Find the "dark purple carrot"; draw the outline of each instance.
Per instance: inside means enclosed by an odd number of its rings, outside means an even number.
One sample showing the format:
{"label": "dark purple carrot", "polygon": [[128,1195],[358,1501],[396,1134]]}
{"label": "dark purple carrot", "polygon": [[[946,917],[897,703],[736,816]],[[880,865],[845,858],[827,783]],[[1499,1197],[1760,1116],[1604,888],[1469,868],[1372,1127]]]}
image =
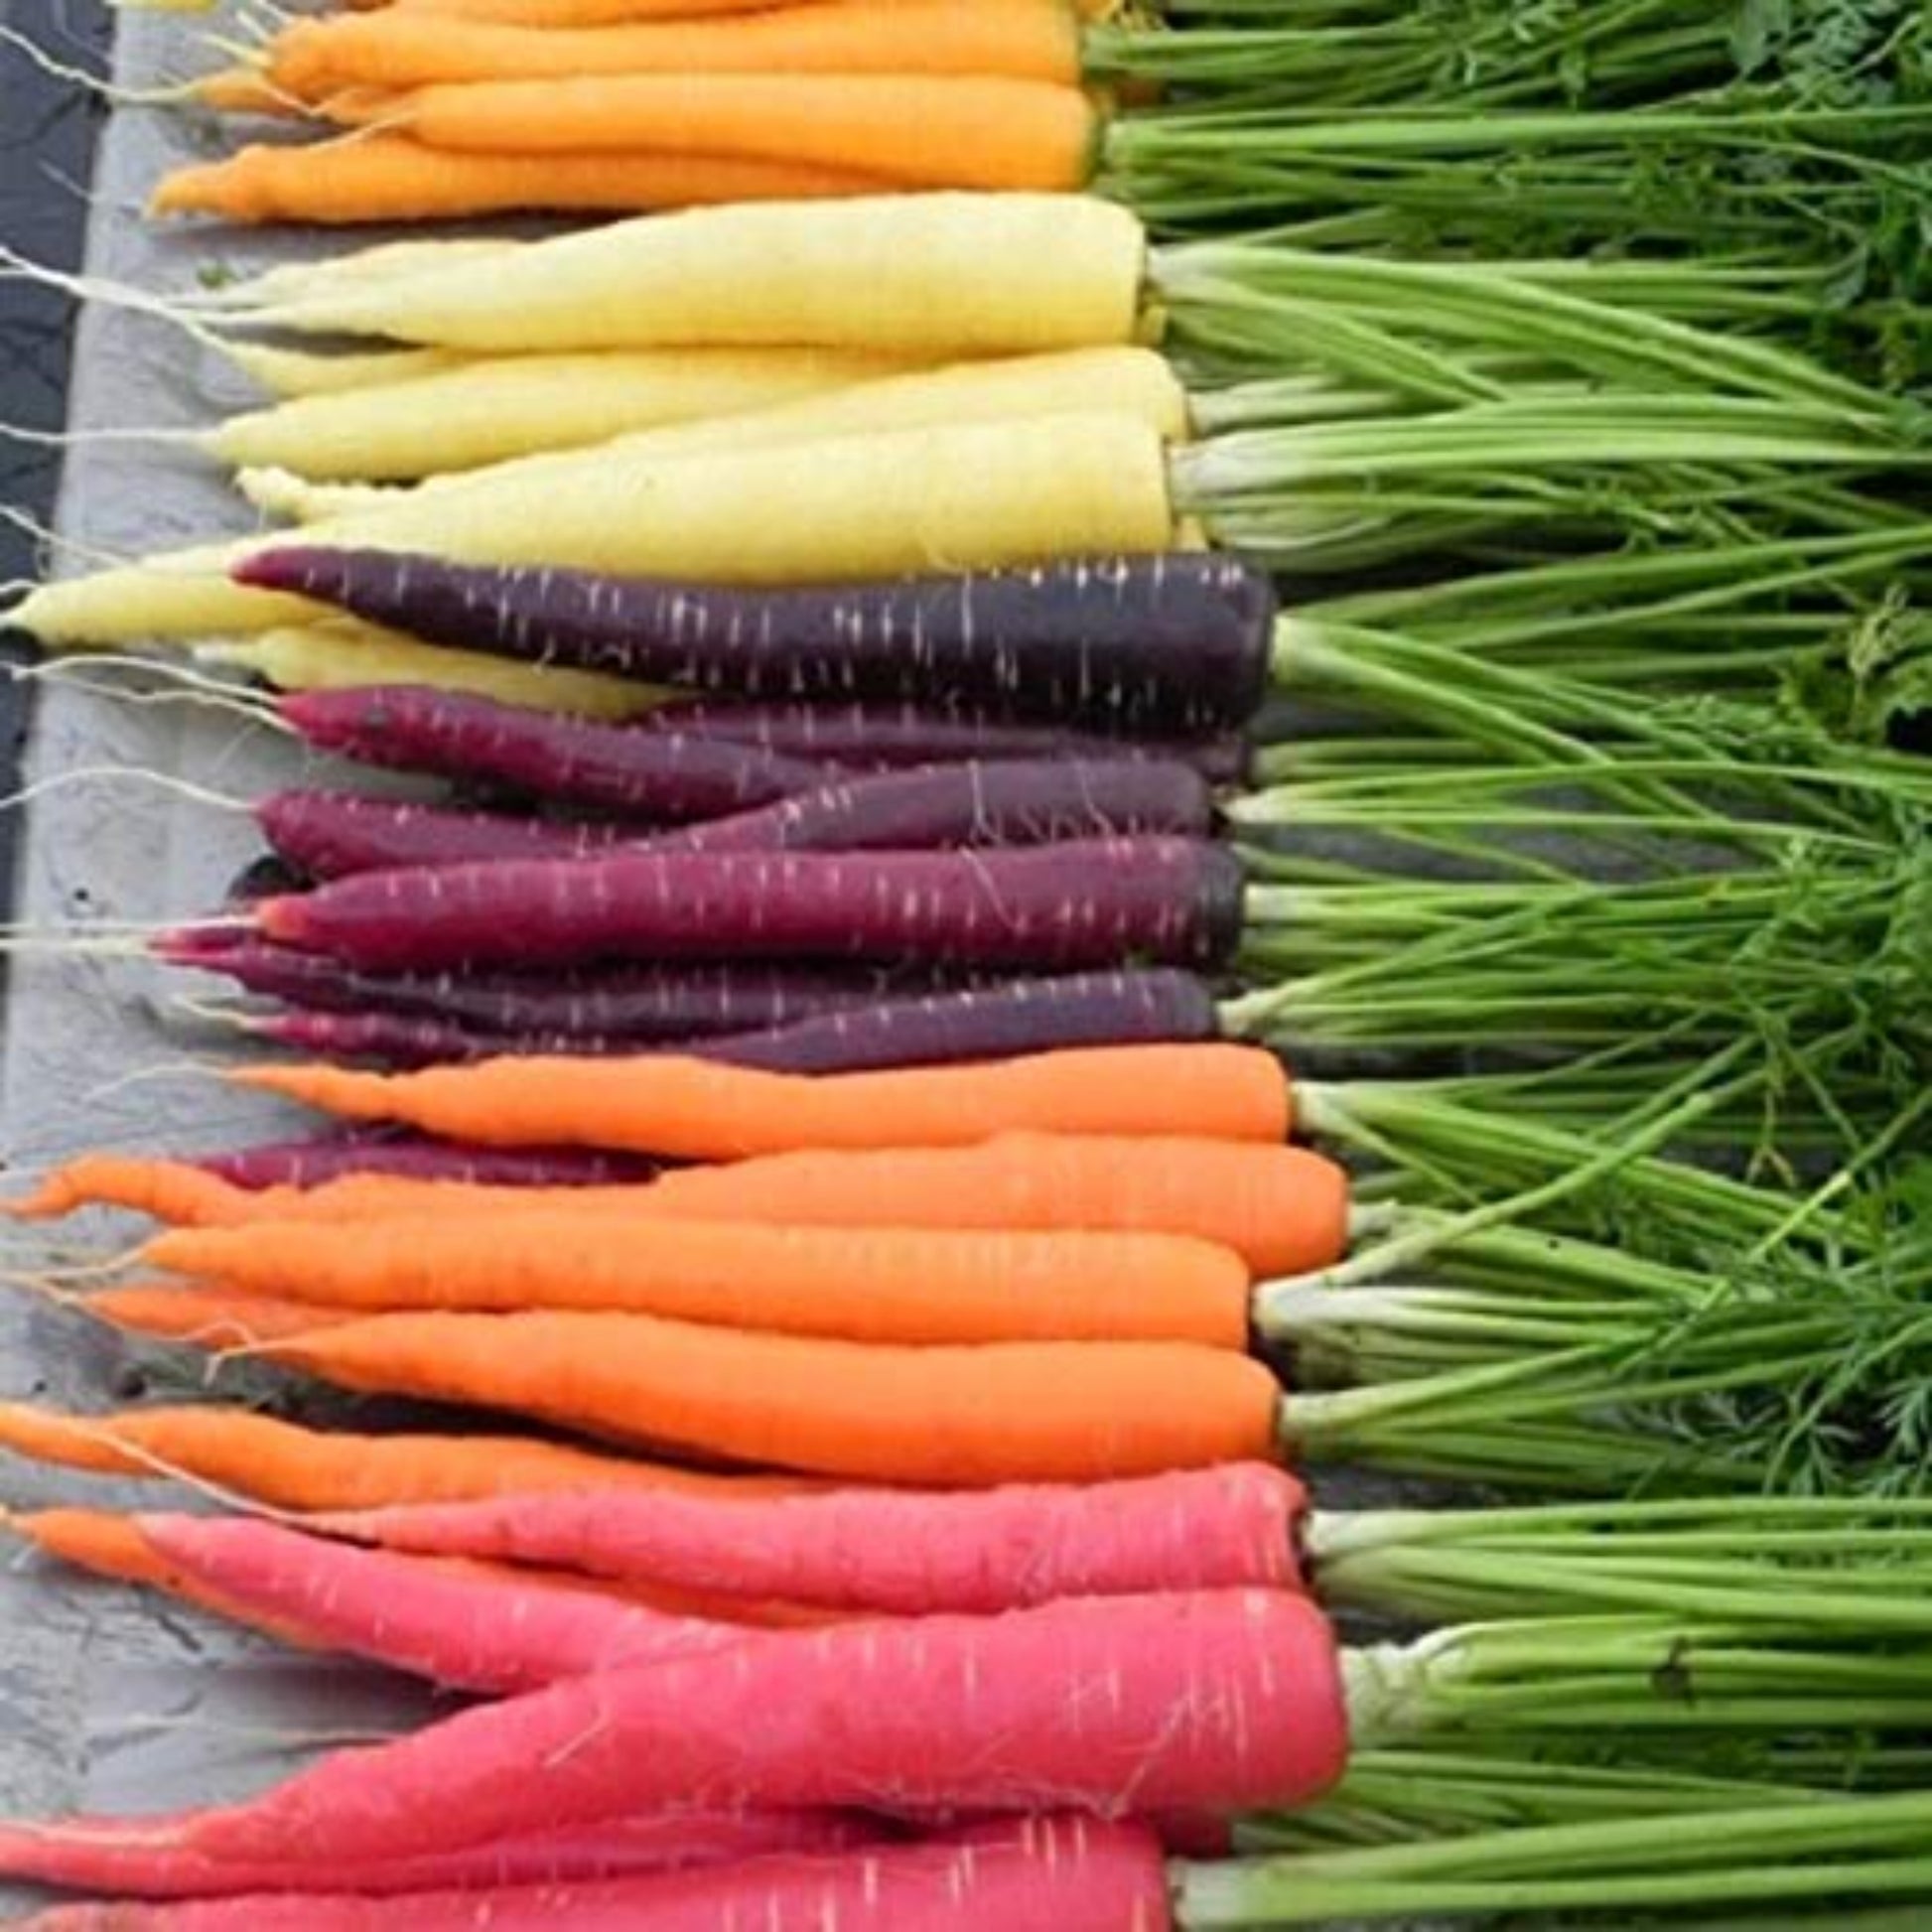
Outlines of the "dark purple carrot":
{"label": "dark purple carrot", "polygon": [[734,702],[697,699],[660,706],[630,724],[632,730],[674,729],[754,745],[770,753],[857,771],[968,760],[1145,756],[1173,759],[1191,765],[1213,784],[1237,784],[1249,777],[1251,749],[1241,733],[1231,730],[1200,738],[1110,737],[1100,719],[1089,732],[1014,720],[967,708],[934,709],[928,692],[925,704],[816,704],[801,702]]}
{"label": "dark purple carrot", "polygon": [[1161,833],[1205,837],[1212,830],[1213,806],[1207,783],[1193,767],[1171,760],[1115,757],[1106,759],[969,761],[839,779],[756,810],[715,819],[649,841],[657,851],[873,850],[920,851],[960,846],[995,847]]}
{"label": "dark purple carrot", "polygon": [[445,1141],[391,1129],[353,1129],[302,1139],[263,1144],[200,1158],[192,1164],[215,1177],[249,1190],[280,1186],[309,1188],[352,1174],[379,1174],[496,1186],[601,1186],[652,1178],[662,1165],[644,1158],[581,1148],[500,1148]]}
{"label": "dark purple carrot", "polygon": [[848,959],[925,967],[1054,971],[1113,968],[1129,961],[1196,966],[1225,956],[1240,935],[1244,873],[1236,856],[1211,842],[1173,837],[1071,842],[1030,849],[935,853],[638,853],[577,862],[523,862],[363,875],[261,903],[254,916],[264,936],[375,970],[581,964],[601,959],[712,958]]}
{"label": "dark purple carrot", "polygon": [[1268,683],[1276,604],[1267,574],[1226,555],[1199,553],[1080,560],[1021,571],[907,579],[854,586],[750,591],[542,568],[466,566],[427,556],[290,545],[248,556],[234,572],[242,584],[309,597],[432,641],[758,699],[928,701],[936,691],[959,705],[1062,723],[1104,721],[1109,729],[1193,735],[1243,723],[1258,709]]}
{"label": "dark purple carrot", "polygon": [[307,744],[368,764],[499,785],[533,797],[598,807],[659,823],[680,823],[749,809],[822,783],[829,774],[820,766],[768,755],[732,741],[666,730],[639,732],[462,693],[412,686],[369,686],[284,695],[278,713]]}
{"label": "dark purple carrot", "polygon": [[449,865],[500,859],[573,859],[592,855],[644,835],[637,826],[607,822],[566,822],[377,797],[336,789],[296,788],[271,793],[253,805],[252,814],[279,858],[314,878],[336,878],[372,870]]}
{"label": "dark purple carrot", "polygon": [[1171,968],[1025,979],[883,1001],[770,1029],[678,1041],[645,1042],[607,1035],[490,1032],[428,1017],[376,1013],[344,1014],[297,1011],[248,1019],[249,1032],[317,1057],[406,1068],[507,1055],[609,1056],[662,1050],[775,1071],[827,1073],[992,1059],[1061,1047],[1218,1038],[1221,1031],[1211,990],[1195,976]]}
{"label": "dark purple carrot", "polygon": [[706,1035],[760,1033],[815,1017],[935,990],[932,980],[865,966],[823,967],[704,962],[607,968],[563,974],[438,972],[389,974],[361,972],[330,956],[245,937],[212,947],[194,935],[186,948],[164,941],[159,951],[173,963],[225,976],[246,991],[317,1011],[423,1015],[492,1034],[609,1035],[639,1040],[690,1040]]}

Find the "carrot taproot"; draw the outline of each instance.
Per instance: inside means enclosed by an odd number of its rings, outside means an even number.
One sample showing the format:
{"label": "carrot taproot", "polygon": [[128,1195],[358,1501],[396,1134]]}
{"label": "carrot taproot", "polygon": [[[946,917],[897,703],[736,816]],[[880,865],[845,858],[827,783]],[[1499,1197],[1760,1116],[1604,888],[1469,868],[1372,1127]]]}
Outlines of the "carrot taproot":
{"label": "carrot taproot", "polygon": [[98,1291],[86,1297],[81,1305],[88,1315],[121,1331],[153,1339],[177,1341],[217,1352],[260,1347],[345,1320],[342,1311],[301,1304],[286,1298],[243,1295],[170,1284],[136,1284]]}
{"label": "carrot taproot", "polygon": [[[710,1865],[726,1866],[779,1853],[854,1849],[880,1841],[881,1828],[855,1812],[762,1810],[713,1811],[684,1808],[503,1840],[460,1851],[332,1866],[325,1882],[353,1893],[365,1927],[371,1899],[452,1889],[477,1897],[510,1887],[565,1884]],[[126,1844],[124,1822],[79,1820],[53,1827],[0,1826],[0,1867],[31,1883],[152,1898],[234,1898],[244,1894],[313,1894],[321,1881],[311,1863],[219,1860]],[[110,1907],[74,1906],[42,1914],[43,1927],[75,1929],[106,1924],[126,1927],[137,1908],[124,1903]],[[250,1898],[249,1932],[266,1932],[262,1910],[283,1909],[276,1900]],[[411,1899],[396,1911],[411,1914],[419,1901]]]}
{"label": "carrot taproot", "polygon": [[[67,1906],[35,1917],[34,1932],[475,1932],[484,1926],[503,1932],[718,1932],[754,1924],[764,1932],[1153,1932],[1168,1924],[1162,1843],[1150,1828],[1080,1818],[1031,1817],[913,1843],[893,1843],[846,1813],[764,1812],[679,1814],[507,1841],[499,1850],[399,1859],[349,1866],[215,1861],[171,1851],[154,1852],[65,1828],[53,1839],[58,1852],[29,1861],[93,1889],[159,1890],[161,1878],[183,1889],[261,1871],[263,1892],[178,1906]],[[439,1874],[431,1891],[400,1882],[411,1871]],[[290,1878],[307,1869],[311,1887],[294,1896]],[[366,1893],[405,1891],[412,1896],[372,1901]],[[0,1838],[0,1863],[15,1864],[12,1849]],[[506,1875],[489,1882],[492,1860]]]}
{"label": "carrot taproot", "polygon": [[967,75],[700,73],[638,74],[427,85],[393,97],[378,111],[429,149],[499,156],[645,152],[756,164],[905,187],[1078,193],[1092,174],[1102,118],[1081,88],[1027,79]]}
{"label": "carrot taproot", "polygon": [[219,1224],[234,1216],[242,1206],[229,1182],[184,1162],[100,1152],[85,1154],[46,1173],[31,1193],[5,1203],[4,1212],[19,1220],[55,1219],[84,1206],[105,1205],[138,1212],[171,1224]]}
{"label": "carrot taproot", "polygon": [[5,1515],[4,1526],[48,1555],[98,1577],[148,1587],[204,1609],[220,1618],[250,1627],[296,1649],[326,1648],[328,1644],[298,1616],[236,1598],[192,1569],[185,1568],[149,1539],[134,1519],[106,1511],[78,1508],[60,1508]]}
{"label": "carrot taproot", "polygon": [[916,1148],[966,1145],[1013,1131],[1281,1143],[1291,1126],[1290,1084],[1284,1065],[1267,1050],[1224,1041],[1074,1048],[986,1063],[817,1077],[768,1073],[669,1054],[608,1061],[509,1059],[397,1076],[302,1064],[236,1068],[232,1082],[354,1120],[390,1120],[480,1144],[584,1144],[695,1160],[730,1160],[801,1149]]}
{"label": "carrot taproot", "polygon": [[1270,1455],[1280,1391],[1267,1367],[1244,1353],[1181,1342],[1014,1342],[942,1346],[895,1346],[757,1332],[642,1315],[544,1311],[499,1314],[388,1312],[259,1339],[256,1353],[353,1390],[440,1399],[526,1415],[625,1445],[822,1475],[958,1488],[1019,1480],[1075,1481]]}
{"label": "carrot taproot", "polygon": [[317,1862],[413,1855],[683,1801],[699,1790],[714,1804],[801,1806],[890,1803],[906,1814],[1074,1808],[1101,1815],[1291,1806],[1324,1792],[1343,1772],[1348,1744],[1339,1653],[1324,1617],[1306,1597],[1285,1591],[1233,1590],[1068,1599],[1000,1616],[866,1620],[755,1641],[483,1706],[391,1743],[326,1759],[254,1800],[195,1815],[150,1842],[228,1858],[285,1857],[297,1846]]}
{"label": "carrot taproot", "polygon": [[190,85],[193,101],[215,113],[280,119],[302,114],[303,104],[291,89],[258,67],[237,65],[201,75]]}
{"label": "carrot taproot", "polygon": [[883,185],[877,177],[780,161],[695,154],[583,152],[498,153],[442,149],[400,133],[359,133],[330,142],[243,148],[217,162],[189,164],[165,175],[149,200],[156,215],[205,215],[239,223],[294,222],[335,225],[460,217],[508,212],[629,211],[771,201],[877,195]]}
{"label": "carrot taproot", "polygon": [[732,1645],[749,1638],[748,1626],[662,1612],[608,1596],[587,1582],[572,1586],[520,1576],[511,1570],[453,1567],[425,1558],[367,1549],[248,1519],[145,1515],[134,1519],[109,1518],[151,1553],[163,1587],[259,1628],[300,1630],[309,1646],[336,1650],[452,1688],[502,1695],[540,1688],[567,1678]]}
{"label": "carrot taproot", "polygon": [[160,1269],[220,1287],[371,1311],[442,1309],[486,1311],[551,1309],[635,1312],[783,1333],[917,1344],[1065,1339],[1170,1340],[1239,1350],[1248,1344],[1250,1277],[1239,1255],[1196,1239],[1172,1235],[777,1227],[758,1224],[641,1221],[611,1241],[608,1223],[563,1211],[473,1223],[257,1224],[165,1233],[145,1244],[141,1259]]}
{"label": "carrot taproot", "polygon": [[141,1408],[85,1419],[18,1403],[0,1404],[0,1448],[38,1460],[93,1473],[140,1478],[176,1473],[275,1507],[308,1512],[474,1500],[506,1493],[648,1488],[695,1496],[795,1494],[802,1485],[793,1478],[714,1474],[506,1435],[373,1435],[310,1428],[243,1409],[211,1405]]}
{"label": "carrot taproot", "polygon": [[1334,1162],[1304,1148],[1196,1139],[1011,1134],[972,1147],[793,1153],[734,1165],[676,1171],[620,1199],[616,1212],[629,1214],[809,1224],[1155,1230],[1197,1235],[1239,1251],[1259,1275],[1295,1275],[1326,1264],[1345,1249],[1348,1227],[1347,1175]]}
{"label": "carrot taproot", "polygon": [[1080,39],[1074,14],[1055,0],[980,0],[965,8],[947,0],[910,0],[886,8],[870,0],[820,0],[815,4],[774,7],[725,21],[680,18],[584,30],[476,21],[465,23],[391,8],[375,14],[297,18],[280,30],[265,52],[269,85],[327,108],[329,94],[344,88],[407,89],[433,83],[658,72],[682,75],[710,72],[946,74],[998,75],[1077,86],[1082,78]]}
{"label": "carrot taproot", "polygon": [[1209,1469],[1075,1486],[1014,1486],[982,1492],[943,1493],[839,1488],[813,1497],[732,1502],[611,1491],[501,1498],[456,1505],[330,1515],[327,1531],[406,1552],[544,1564],[593,1575],[782,1597],[845,1610],[910,1615],[956,1612],[988,1614],[1070,1596],[1239,1587],[1303,1588],[1297,1546],[1307,1493],[1289,1472],[1267,1463],[1231,1463]]}

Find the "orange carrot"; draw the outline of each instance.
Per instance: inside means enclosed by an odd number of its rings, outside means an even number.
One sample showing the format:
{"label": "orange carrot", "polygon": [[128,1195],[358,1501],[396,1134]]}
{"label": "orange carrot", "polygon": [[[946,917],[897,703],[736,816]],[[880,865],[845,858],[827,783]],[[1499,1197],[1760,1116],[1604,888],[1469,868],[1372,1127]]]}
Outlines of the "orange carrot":
{"label": "orange carrot", "polygon": [[611,1240],[608,1219],[560,1209],[477,1222],[459,1217],[322,1226],[300,1223],[174,1231],[148,1242],[141,1257],[158,1268],[226,1288],[371,1311],[571,1309],[637,1312],[778,1332],[908,1343],[1066,1339],[1176,1340],[1239,1350],[1247,1345],[1250,1278],[1238,1254],[1202,1241],[1170,1235],[781,1227],[728,1223],[645,1221]]}
{"label": "orange carrot", "polygon": [[1016,1480],[1074,1481],[1270,1456],[1275,1447],[1279,1388],[1263,1363],[1232,1351],[1162,1342],[1005,1343],[963,1347],[894,1347],[766,1334],[638,1316],[547,1311],[505,1315],[388,1313],[265,1345],[263,1354],[351,1389],[425,1397],[522,1413],[613,1440],[857,1479],[961,1487]]}
{"label": "orange carrot", "polygon": [[106,1475],[146,1477],[173,1472],[274,1507],[308,1512],[487,1499],[503,1495],[612,1487],[668,1491],[719,1500],[795,1493],[807,1486],[795,1479],[707,1473],[509,1436],[365,1435],[318,1431],[242,1409],[216,1406],[153,1407],[88,1418],[72,1417],[21,1404],[0,1404],[0,1448],[41,1461]]}
{"label": "orange carrot", "polygon": [[1094,1047],[1037,1053],[1001,1061],[835,1075],[781,1074],[671,1054],[614,1058],[510,1057],[387,1076],[315,1063],[242,1068],[228,1076],[235,1082],[356,1121],[397,1121],[485,1145],[573,1144],[650,1153],[691,1160],[728,1160],[806,1148],[903,1148],[970,1144],[1009,1131],[1281,1142],[1291,1126],[1289,1081],[1282,1064],[1262,1048],[1224,1043]]}
{"label": "orange carrot", "polygon": [[163,1284],[139,1284],[101,1291],[85,1298],[83,1309],[90,1315],[122,1331],[156,1339],[175,1340],[216,1351],[249,1348],[344,1321],[342,1311],[313,1307],[282,1298],[248,1296]]}
{"label": "orange carrot", "polygon": [[[769,7],[773,0],[347,0],[351,10],[366,11],[386,5],[394,14],[427,14],[445,20],[501,22],[553,29],[585,28],[643,21],[759,12]],[[1077,11],[1090,18],[1104,18],[1116,11],[1120,0],[1078,0]],[[901,5],[923,5],[927,0],[865,0],[876,12],[887,13]]]}
{"label": "orange carrot", "polygon": [[97,1576],[143,1586],[207,1610],[226,1620],[253,1627],[295,1648],[315,1648],[314,1640],[299,1625],[231,1601],[216,1590],[197,1581],[156,1552],[133,1519],[109,1512],[74,1508],[62,1508],[7,1516],[6,1525],[46,1553]]}
{"label": "orange carrot", "polygon": [[428,84],[641,72],[858,72],[1002,75],[1075,86],[1081,78],[1080,41],[1074,15],[1056,0],[934,0],[884,8],[863,0],[826,0],[721,20],[678,20],[574,31],[457,20],[390,8],[381,13],[297,19],[281,30],[268,51],[267,77],[272,84],[319,103],[344,88],[404,89]]}
{"label": "orange carrot", "polygon": [[6,1204],[5,1213],[27,1221],[57,1217],[83,1206],[103,1205],[129,1209],[175,1225],[220,1224],[238,1216],[248,1204],[247,1192],[187,1163],[101,1153],[87,1154],[47,1173],[32,1193]]}
{"label": "orange carrot", "polygon": [[397,122],[430,148],[490,154],[638,151],[729,158],[864,175],[907,186],[1078,192],[1090,181],[1102,117],[1078,88],[1035,81],[982,76],[647,74],[425,86],[397,99]]}
{"label": "orange carrot", "polygon": [[193,97],[200,105],[218,113],[281,118],[298,112],[301,104],[290,97],[289,92],[254,68],[232,67],[204,74],[192,84]]}
{"label": "orange carrot", "polygon": [[246,147],[220,162],[180,167],[163,179],[150,203],[156,214],[201,214],[236,222],[294,221],[330,225],[470,216],[518,211],[636,211],[742,202],[877,194],[885,183],[855,173],[776,162],[645,153],[461,153],[436,150],[401,135],[358,135],[320,144]]}

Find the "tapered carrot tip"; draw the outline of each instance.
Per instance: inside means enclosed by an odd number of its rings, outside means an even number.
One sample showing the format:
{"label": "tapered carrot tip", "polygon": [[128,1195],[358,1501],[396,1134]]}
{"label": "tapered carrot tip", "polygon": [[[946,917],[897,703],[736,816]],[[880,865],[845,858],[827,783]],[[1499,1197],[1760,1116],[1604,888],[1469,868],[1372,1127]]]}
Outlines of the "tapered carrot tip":
{"label": "tapered carrot tip", "polygon": [[[16,1403],[0,1403],[0,1449],[37,1461],[106,1473],[140,1473],[143,1466],[107,1437],[105,1430],[77,1423],[73,1418]],[[0,1511],[0,1522],[12,1525],[12,1512]]]}
{"label": "tapered carrot tip", "polygon": [[234,183],[227,162],[211,164],[196,164],[179,168],[164,176],[150,197],[148,207],[151,215],[223,214],[234,212]]}

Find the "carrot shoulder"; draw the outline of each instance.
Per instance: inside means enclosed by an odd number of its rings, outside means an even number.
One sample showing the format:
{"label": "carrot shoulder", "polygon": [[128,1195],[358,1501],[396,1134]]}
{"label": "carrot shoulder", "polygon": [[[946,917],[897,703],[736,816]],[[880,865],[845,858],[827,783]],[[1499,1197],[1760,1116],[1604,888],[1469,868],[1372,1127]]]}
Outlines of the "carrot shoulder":
{"label": "carrot shoulder", "polygon": [[441,1133],[491,1144],[569,1143],[640,1151],[691,1160],[730,1160],[802,1148],[865,1148],[966,1145],[1012,1131],[1281,1142],[1290,1128],[1290,1088],[1282,1064],[1259,1047],[1214,1043],[1087,1048],[964,1066],[826,1076],[776,1074],[669,1055],[605,1060],[514,1057],[399,1075],[368,1074],[315,1064],[243,1068],[233,1080],[351,1119],[403,1121]]}
{"label": "carrot shoulder", "polygon": [[878,194],[885,183],[852,172],[765,160],[656,153],[500,153],[440,151],[402,135],[382,133],[312,144],[246,147],[221,162],[186,166],[163,178],[150,203],[156,214],[199,214],[235,222],[293,221],[328,225],[459,217],[508,212],[636,211],[740,203]]}
{"label": "carrot shoulder", "polygon": [[432,148],[502,155],[600,151],[722,157],[859,174],[910,186],[1078,192],[1091,178],[1101,118],[1086,94],[1073,86],[990,76],[700,74],[646,74],[426,86],[396,99],[395,117],[416,138]]}

